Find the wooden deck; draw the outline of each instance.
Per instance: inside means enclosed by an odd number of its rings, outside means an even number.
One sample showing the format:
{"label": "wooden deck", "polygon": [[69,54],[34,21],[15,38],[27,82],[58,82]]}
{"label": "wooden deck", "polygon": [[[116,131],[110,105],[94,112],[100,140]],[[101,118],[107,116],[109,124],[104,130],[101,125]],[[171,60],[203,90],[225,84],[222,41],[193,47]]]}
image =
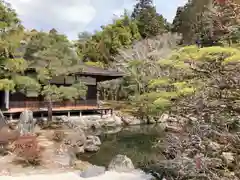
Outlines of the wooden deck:
{"label": "wooden deck", "polygon": [[[93,106],[65,106],[61,107],[54,107],[52,110],[52,115],[54,116],[65,115],[70,116],[74,114],[74,115],[78,115],[80,116],[85,113],[86,114],[98,114],[102,116],[105,114],[109,114],[107,113],[113,114],[113,110],[112,108]],[[2,111],[4,115],[10,119],[19,118],[20,114],[25,110],[31,110],[33,113],[34,117],[46,117],[48,112],[48,109],[46,108],[30,108],[24,107],[26,108],[12,108],[6,111]]]}
{"label": "wooden deck", "polygon": [[[69,111],[80,110],[78,111],[83,110],[96,110],[100,109],[96,106],[65,106],[63,107],[55,107],[51,110],[54,111]],[[34,112],[48,111],[47,110],[47,108],[37,108],[26,107],[22,108],[12,108],[6,111],[3,111],[3,113],[14,113],[23,112],[25,110],[30,110]]]}

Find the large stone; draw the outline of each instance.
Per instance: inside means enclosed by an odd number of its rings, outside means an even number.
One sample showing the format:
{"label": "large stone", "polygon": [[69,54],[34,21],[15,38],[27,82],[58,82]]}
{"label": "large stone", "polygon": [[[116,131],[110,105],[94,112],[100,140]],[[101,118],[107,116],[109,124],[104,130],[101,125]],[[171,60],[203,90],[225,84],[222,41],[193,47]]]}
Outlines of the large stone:
{"label": "large stone", "polygon": [[133,171],[135,169],[133,164],[131,160],[131,159],[124,155],[120,155],[120,154],[116,156],[115,156],[110,163],[108,167],[109,172],[110,171],[125,172]]}
{"label": "large stone", "polygon": [[166,131],[174,132],[178,133],[182,131],[182,128],[180,127],[175,126],[171,125],[166,125],[165,128]]}
{"label": "large stone", "polygon": [[83,129],[88,129],[89,127],[89,122],[85,119],[78,117],[79,118],[75,117],[74,119],[72,116],[70,120],[74,122],[76,124]]}
{"label": "large stone", "polygon": [[220,144],[216,143],[217,142],[210,141],[208,144],[208,148],[213,151],[219,151],[221,148]]}
{"label": "large stone", "polygon": [[99,137],[97,136],[87,136],[87,141],[86,139],[87,144],[92,144],[98,146],[102,145],[101,144],[101,141]]}
{"label": "large stone", "polygon": [[20,115],[20,118],[18,126],[18,130],[20,131],[21,135],[32,133],[34,132],[34,127],[36,123],[36,121],[34,121],[33,116],[33,112],[29,110],[27,110],[23,111]]}
{"label": "large stone", "polygon": [[0,142],[0,155],[6,155],[7,153],[7,145],[5,144],[1,144]]}
{"label": "large stone", "polygon": [[115,134],[119,132],[124,128],[120,126],[118,126],[118,127],[104,131],[105,134]]}
{"label": "large stone", "polygon": [[86,142],[86,137],[84,133],[85,132],[75,132],[77,133],[67,135],[67,137],[65,139],[65,144],[67,144],[73,146],[78,146],[76,147],[83,146]]}
{"label": "large stone", "polygon": [[84,147],[85,146],[78,146],[74,145],[76,146],[72,146],[72,150],[75,155],[81,154],[85,152]]}
{"label": "large stone", "polygon": [[116,127],[117,125],[115,119],[112,117],[110,116],[105,118],[99,119],[99,121],[100,125],[104,127]]}
{"label": "large stone", "polygon": [[160,123],[166,123],[169,117],[169,115],[167,114],[162,114],[160,118],[159,118],[157,122]]}
{"label": "large stone", "polygon": [[133,116],[128,116],[130,115],[126,116],[122,116],[121,119],[123,123],[123,124],[128,125],[139,125],[144,123],[144,120],[141,120]]}
{"label": "large stone", "polygon": [[222,160],[218,158],[206,158],[205,160],[205,164],[206,164],[208,168],[220,168],[223,164]]}
{"label": "large stone", "polygon": [[129,121],[129,125],[138,125],[143,124],[143,121],[135,117],[131,117]]}
{"label": "large stone", "polygon": [[66,116],[57,116],[54,118],[58,121],[65,122],[69,121],[68,117]]}
{"label": "large stone", "polygon": [[1,110],[0,112],[0,129],[5,126],[7,126],[7,123],[5,118]]}
{"label": "large stone", "polygon": [[101,141],[99,137],[97,136],[87,136],[86,140],[86,144],[85,142],[84,147],[85,151],[90,152],[95,152],[99,151],[100,147],[99,146],[101,145]]}
{"label": "large stone", "polygon": [[86,130],[92,128],[97,129],[101,128],[100,120],[101,120],[100,116],[83,116],[81,117],[77,116],[73,116],[71,117],[66,117],[65,122],[66,124],[67,122],[67,125],[71,126],[71,124],[75,124],[77,126],[82,128],[80,129],[84,129]]}
{"label": "large stone", "polygon": [[84,120],[86,121],[86,125],[85,129],[91,129],[89,128],[96,129],[100,129],[101,127],[101,123],[100,125],[99,121],[98,121]]}
{"label": "large stone", "polygon": [[[145,119],[144,118],[144,123],[147,124],[156,124],[158,120],[155,118],[150,116],[148,117]],[[136,117],[135,119],[135,123],[137,121]]]}
{"label": "large stone", "polygon": [[122,118],[116,115],[113,115],[113,119],[115,120],[115,124],[118,126],[121,126],[123,123],[121,119]]}
{"label": "large stone", "polygon": [[13,141],[17,139],[20,135],[19,131],[18,130],[14,130],[10,129],[9,125],[8,125],[6,120],[1,110],[0,112],[0,147],[2,151],[5,151],[6,147],[10,141]]}
{"label": "large stone", "polygon": [[233,163],[234,159],[234,156],[232,152],[223,152],[222,154],[223,158],[227,165],[231,165],[229,164]]}
{"label": "large stone", "polygon": [[100,147],[92,144],[88,145],[87,144],[84,148],[86,152],[95,152],[99,151]]}
{"label": "large stone", "polygon": [[67,153],[69,152],[63,152],[56,154],[53,158],[55,159],[53,159],[55,163],[61,165],[63,167],[67,167],[72,165],[72,160],[69,154]]}
{"label": "large stone", "polygon": [[0,131],[0,144],[8,144],[8,142],[13,141],[14,141],[20,136],[20,132],[17,130],[12,130],[7,126],[5,126],[1,128]]}
{"label": "large stone", "polygon": [[74,163],[74,169],[82,171],[88,170],[87,169],[92,166],[89,162],[78,160],[77,159]]}
{"label": "large stone", "polygon": [[[73,167],[73,165],[74,167],[77,160],[77,154],[78,154],[80,150],[79,151],[79,147],[68,147],[68,150],[67,150],[69,158],[69,165]],[[84,153],[84,150],[83,151]]]}
{"label": "large stone", "polygon": [[88,178],[96,176],[98,176],[105,173],[106,168],[105,167],[97,166],[93,166],[91,167],[90,167],[86,170],[81,173],[80,176],[84,178]]}

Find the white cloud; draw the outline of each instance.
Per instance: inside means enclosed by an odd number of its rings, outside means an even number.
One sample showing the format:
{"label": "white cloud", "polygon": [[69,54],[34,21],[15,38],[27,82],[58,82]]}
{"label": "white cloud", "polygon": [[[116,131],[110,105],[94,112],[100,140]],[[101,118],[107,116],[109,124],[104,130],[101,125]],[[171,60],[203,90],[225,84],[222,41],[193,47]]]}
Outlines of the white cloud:
{"label": "white cloud", "polygon": [[[63,33],[67,33],[72,38],[76,37],[77,32],[83,31],[88,24],[92,21],[96,14],[96,10],[88,0],[6,0],[11,4],[18,14],[23,23],[27,28],[32,29],[44,30],[48,30],[54,27],[59,31]],[[75,32],[75,35],[72,34]]]}
{"label": "white cloud", "polygon": [[187,3],[188,0],[154,0],[155,4],[156,4],[157,10],[159,13],[163,14],[164,17],[170,22],[172,22],[176,14],[177,7],[182,6]]}
{"label": "white cloud", "polygon": [[20,2],[27,3],[33,0],[19,0]]}
{"label": "white cloud", "polygon": [[111,11],[113,15],[119,17],[124,14],[124,9],[126,9],[128,11],[132,11],[133,7],[136,2],[136,1],[123,0],[122,5]]}
{"label": "white cloud", "polygon": [[[34,29],[47,31],[53,28],[57,29],[59,32],[64,33],[68,35],[70,39],[76,38],[78,33],[83,31],[88,30],[92,31],[99,28],[101,25],[105,24],[110,23],[114,15],[118,17],[122,15],[125,9],[132,10],[136,0],[5,0],[10,3],[16,11],[22,21],[24,26],[29,29]],[[183,4],[185,0],[155,0],[157,7],[158,11],[162,14],[169,19],[171,19],[174,17],[177,5]]]}
{"label": "white cloud", "polygon": [[56,13],[59,20],[62,20],[73,23],[82,23],[86,24],[90,22],[94,17],[96,12],[94,8],[91,6],[87,5],[83,5],[80,7],[68,7],[57,11]]}

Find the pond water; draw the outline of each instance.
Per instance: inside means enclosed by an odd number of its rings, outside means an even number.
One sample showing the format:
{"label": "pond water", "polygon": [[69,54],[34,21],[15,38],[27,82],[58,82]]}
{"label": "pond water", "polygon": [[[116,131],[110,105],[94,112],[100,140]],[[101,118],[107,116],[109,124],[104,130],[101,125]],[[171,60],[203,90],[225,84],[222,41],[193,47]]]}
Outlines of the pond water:
{"label": "pond water", "polygon": [[163,158],[158,148],[154,147],[154,145],[159,139],[164,138],[165,134],[161,127],[156,125],[155,126],[147,125],[142,126],[134,126],[123,129],[119,132],[113,134],[101,133],[100,136],[102,143],[100,150],[96,153],[86,153],[79,158],[85,160],[91,163],[99,166],[103,166],[107,167],[113,157],[119,154],[125,155],[129,157],[133,162],[136,167],[145,167],[147,164],[152,163]]}

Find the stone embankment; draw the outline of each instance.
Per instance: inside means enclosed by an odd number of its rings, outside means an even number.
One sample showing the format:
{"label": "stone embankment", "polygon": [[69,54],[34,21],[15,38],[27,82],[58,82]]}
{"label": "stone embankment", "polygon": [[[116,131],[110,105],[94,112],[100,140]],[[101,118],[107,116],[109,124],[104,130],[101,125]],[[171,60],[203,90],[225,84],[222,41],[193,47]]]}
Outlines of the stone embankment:
{"label": "stone embankment", "polygon": [[116,128],[120,130],[121,130],[121,127],[131,126],[135,125],[154,124],[159,124],[163,129],[176,132],[180,132],[184,120],[172,117],[166,114],[164,114],[160,117],[156,119],[145,120],[129,115],[123,114],[119,112],[112,115],[105,115],[101,117],[100,115],[96,115],[80,116],[82,117],[76,116],[70,116],[72,117],[64,116],[59,116],[54,118],[58,121],[68,122],[72,122],[80,127],[84,130],[93,129],[97,129],[106,128],[111,129],[112,133],[115,133]]}

